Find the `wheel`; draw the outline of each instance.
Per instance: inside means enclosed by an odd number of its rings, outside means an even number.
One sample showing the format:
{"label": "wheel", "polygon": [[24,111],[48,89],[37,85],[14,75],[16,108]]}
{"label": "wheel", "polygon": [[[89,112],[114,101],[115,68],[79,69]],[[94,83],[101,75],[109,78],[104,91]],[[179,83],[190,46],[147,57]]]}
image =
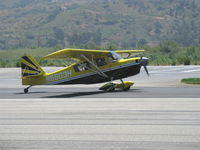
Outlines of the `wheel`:
{"label": "wheel", "polygon": [[28,89],[26,87],[24,90],[25,95],[26,94],[28,93]]}
{"label": "wheel", "polygon": [[129,91],[130,90],[130,86],[125,88],[124,87],[123,91]]}
{"label": "wheel", "polygon": [[115,87],[113,83],[113,86],[111,86],[107,89],[105,90],[108,92],[114,92],[115,91]]}
{"label": "wheel", "polygon": [[115,88],[110,88],[105,91],[109,92],[114,92],[115,90]]}

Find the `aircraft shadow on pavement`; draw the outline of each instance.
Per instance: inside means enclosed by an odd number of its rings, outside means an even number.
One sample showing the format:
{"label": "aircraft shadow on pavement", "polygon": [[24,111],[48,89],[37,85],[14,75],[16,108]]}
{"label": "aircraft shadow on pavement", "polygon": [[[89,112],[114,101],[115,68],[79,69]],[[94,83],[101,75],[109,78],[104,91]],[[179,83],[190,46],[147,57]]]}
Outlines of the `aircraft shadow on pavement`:
{"label": "aircraft shadow on pavement", "polygon": [[[107,97],[111,98],[116,98],[116,96],[117,98],[116,93],[123,93],[121,92],[129,93],[133,93],[131,92],[137,93],[135,92],[139,93],[143,91],[144,90],[138,89],[132,89],[128,91],[117,90],[114,92],[97,91],[85,92],[76,92],[64,94],[58,95],[48,96],[40,97],[43,98],[68,98],[79,97],[86,96],[90,96],[95,95],[94,96],[95,97],[89,97],[92,98],[99,98],[95,96],[96,95],[100,94],[104,95],[102,94],[108,94],[110,95]],[[106,95],[102,96],[106,98],[107,96]],[[112,96],[113,94],[113,97]]]}
{"label": "aircraft shadow on pavement", "polygon": [[38,94],[47,93],[49,92],[41,91],[39,92],[30,92],[26,94],[24,92],[14,93],[14,95],[23,95],[34,94]]}

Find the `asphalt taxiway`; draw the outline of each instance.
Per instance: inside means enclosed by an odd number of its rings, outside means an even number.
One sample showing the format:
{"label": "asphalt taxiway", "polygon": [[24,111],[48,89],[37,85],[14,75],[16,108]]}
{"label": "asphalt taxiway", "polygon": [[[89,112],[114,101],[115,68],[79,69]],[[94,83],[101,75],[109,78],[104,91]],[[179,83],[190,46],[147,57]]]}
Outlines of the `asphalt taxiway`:
{"label": "asphalt taxiway", "polygon": [[[168,66],[161,66],[157,67],[149,66],[150,77],[147,77],[143,69],[140,75],[125,79],[136,82],[130,91],[123,92],[119,91],[111,93],[107,93],[97,90],[103,84],[87,85],[44,86],[38,86],[31,88],[29,94],[24,94],[20,79],[20,68],[12,68],[0,69],[0,150],[47,150],[64,150],[68,149],[73,150],[132,150],[200,150],[200,86],[193,86],[180,83],[180,79],[188,77],[200,77],[200,66],[178,66],[174,67]],[[49,72],[58,68],[44,68]]]}
{"label": "asphalt taxiway", "polygon": [[24,94],[23,89],[24,88],[12,88],[6,89],[0,88],[0,98],[7,99],[13,99],[11,98],[18,99],[40,98],[200,98],[200,87],[135,87],[128,91],[117,90],[114,92],[107,92],[101,91],[96,87],[92,88],[91,86],[90,88],[84,87],[77,87],[69,88],[71,87],[55,88],[50,88],[42,87],[44,88],[33,87],[28,94]]}

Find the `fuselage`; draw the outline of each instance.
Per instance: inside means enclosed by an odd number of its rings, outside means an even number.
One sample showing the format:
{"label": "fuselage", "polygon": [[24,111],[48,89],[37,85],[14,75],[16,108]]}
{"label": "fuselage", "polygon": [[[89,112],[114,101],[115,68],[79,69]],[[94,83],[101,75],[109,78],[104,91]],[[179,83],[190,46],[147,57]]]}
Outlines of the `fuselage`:
{"label": "fuselage", "polygon": [[83,70],[81,74],[76,73],[72,68],[69,68],[68,72],[72,72],[72,77],[53,82],[53,84],[90,84],[107,82],[111,80],[112,77],[112,80],[122,79],[124,78],[138,74],[140,71],[140,64],[132,62],[128,63],[123,63],[117,62],[118,65],[114,65],[113,63],[113,66],[108,68],[106,66],[104,67],[100,67],[101,71],[107,75],[109,77],[107,78],[95,72],[89,70],[84,71]]}
{"label": "fuselage", "polygon": [[137,59],[133,58],[129,59],[123,59],[113,62],[111,62],[107,63],[105,59],[105,63],[102,63],[101,66],[98,66],[100,70],[108,76],[108,78],[107,78],[92,70],[79,64],[74,64],[68,67],[57,72],[56,72],[49,74],[46,75],[46,79],[48,82],[48,84],[90,84],[106,82],[110,81],[111,79],[115,80],[124,78],[138,74],[140,71],[141,66],[140,63],[136,63]]}
{"label": "fuselage", "polygon": [[[80,61],[82,62],[72,64],[69,66],[55,72],[50,73],[46,73],[42,76],[35,77],[29,79],[27,85],[33,84],[30,85],[55,85],[72,84],[91,84],[107,82],[111,80],[123,79],[124,78],[138,74],[140,72],[141,64],[137,61],[141,58],[137,57],[125,59],[111,60],[108,58],[101,58],[101,57],[94,60],[95,64],[99,69],[100,71],[104,73],[107,77],[102,76],[99,72],[92,67],[89,63],[85,61]],[[23,84],[26,85],[26,83]],[[29,81],[32,80],[34,81]]]}

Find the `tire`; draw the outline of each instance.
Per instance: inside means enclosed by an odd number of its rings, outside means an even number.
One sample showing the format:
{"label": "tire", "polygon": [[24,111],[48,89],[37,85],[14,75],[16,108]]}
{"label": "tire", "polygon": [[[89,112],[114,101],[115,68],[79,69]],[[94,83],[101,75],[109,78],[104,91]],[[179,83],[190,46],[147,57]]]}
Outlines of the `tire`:
{"label": "tire", "polygon": [[28,93],[28,89],[26,87],[24,90],[25,95],[26,94]]}
{"label": "tire", "polygon": [[114,92],[115,90],[115,86],[114,85],[110,87],[105,91],[110,92]]}
{"label": "tire", "polygon": [[129,91],[130,90],[130,86],[125,88],[124,87],[123,91]]}

